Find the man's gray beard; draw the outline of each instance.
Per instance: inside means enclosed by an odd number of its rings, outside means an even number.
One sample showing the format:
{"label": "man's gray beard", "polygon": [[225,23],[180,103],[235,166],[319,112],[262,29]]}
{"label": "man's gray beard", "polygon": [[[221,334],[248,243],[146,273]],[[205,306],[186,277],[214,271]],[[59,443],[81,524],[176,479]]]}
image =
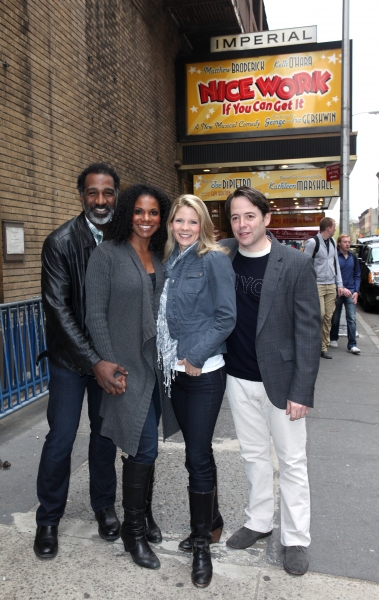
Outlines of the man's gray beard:
{"label": "man's gray beard", "polygon": [[114,209],[110,209],[108,213],[103,217],[97,217],[92,214],[92,208],[86,212],[86,215],[89,221],[95,225],[103,225],[107,224],[112,220],[114,213]]}
{"label": "man's gray beard", "polygon": [[114,215],[115,209],[110,208],[108,213],[103,217],[97,217],[92,214],[93,207],[88,208],[90,209],[85,210],[83,199],[82,201],[82,206],[86,216],[89,221],[95,225],[104,225],[109,223],[112,219]]}

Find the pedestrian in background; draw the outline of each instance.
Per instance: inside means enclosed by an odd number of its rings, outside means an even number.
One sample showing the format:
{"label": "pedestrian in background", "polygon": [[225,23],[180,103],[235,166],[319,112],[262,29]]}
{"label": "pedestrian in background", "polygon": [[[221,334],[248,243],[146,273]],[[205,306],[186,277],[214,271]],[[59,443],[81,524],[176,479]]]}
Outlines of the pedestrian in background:
{"label": "pedestrian in background", "polygon": [[124,513],[121,534],[125,549],[139,566],[151,569],[159,569],[160,561],[148,543],[160,543],[163,537],[152,515],[152,503],[155,463],[158,453],[158,424],[163,414],[163,437],[168,437],[179,429],[170,402],[164,393],[163,381],[157,362],[156,337],[156,325],[160,297],[164,283],[164,274],[161,262],[167,237],[166,223],[171,203],[165,193],[152,185],[134,184],[122,192],[105,242],[94,251],[89,262],[86,279],[87,313],[86,322],[97,353],[105,360],[117,362],[127,370],[127,385],[116,401],[104,393],[101,409],[103,420],[101,433],[128,454],[128,458],[123,457],[122,493]]}
{"label": "pedestrian in background", "polygon": [[332,323],[330,335],[331,347],[338,347],[339,331],[340,321],[342,306],[345,306],[348,336],[348,340],[347,347],[348,351],[354,354],[360,354],[360,350],[356,344],[356,306],[358,299],[358,295],[361,275],[359,262],[356,256],[352,254],[350,250],[351,241],[349,234],[342,234],[337,238],[338,257],[344,289],[343,294],[337,297],[335,308],[332,319]]}
{"label": "pedestrian in background", "polygon": [[225,366],[223,354],[226,350],[225,340],[234,328],[236,315],[234,284],[235,276],[227,252],[216,243],[213,225],[205,204],[195,196],[187,194],[179,197],[173,203],[168,220],[168,239],[165,250],[165,269],[166,281],[160,304],[157,341],[166,383],[171,389],[171,398],[174,411],[185,441],[186,460],[185,465],[189,474],[190,537],[180,542],[179,549],[193,553],[192,582],[199,587],[206,587],[212,579],[212,567],[209,543],[219,541],[223,525],[217,499],[217,471],[212,449],[212,438],[225,391]]}
{"label": "pedestrian in background", "polygon": [[336,245],[332,237],[334,235],[336,228],[335,220],[325,216],[320,222],[320,232],[314,237],[308,240],[305,247],[304,252],[312,257],[317,279],[317,284],[320,303],[322,326],[322,340],[321,357],[327,359],[332,359],[331,354],[327,351],[330,344],[330,335],[331,321],[335,306],[336,294],[339,296],[343,293],[343,286],[338,257]]}

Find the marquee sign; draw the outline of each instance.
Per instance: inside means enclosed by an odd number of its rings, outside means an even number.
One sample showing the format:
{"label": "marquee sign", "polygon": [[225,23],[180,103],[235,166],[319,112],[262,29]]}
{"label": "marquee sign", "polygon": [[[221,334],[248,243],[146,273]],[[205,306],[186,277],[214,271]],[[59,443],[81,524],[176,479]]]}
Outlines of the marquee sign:
{"label": "marquee sign", "polygon": [[309,26],[305,27],[299,27],[287,29],[275,30],[216,37],[211,38],[211,43],[210,52],[223,52],[233,50],[248,50],[258,48],[274,48],[280,46],[301,44],[317,42],[317,26]]}
{"label": "marquee sign", "polygon": [[274,228],[302,227],[319,227],[319,223],[322,218],[325,217],[325,213],[306,213],[288,214],[284,214],[272,213],[270,222],[269,229]]}
{"label": "marquee sign", "polygon": [[194,194],[204,201],[217,200],[226,200],[229,194],[239,187],[248,186],[260,190],[268,200],[279,198],[322,197],[339,196],[340,192],[339,181],[328,182],[326,178],[326,168],[316,169],[284,170],[251,172],[207,174],[193,175]]}
{"label": "marquee sign", "polygon": [[313,45],[309,51],[304,47],[299,52],[299,46],[292,52],[271,55],[254,53],[249,56],[234,53],[234,57],[220,60],[214,54],[209,60],[185,63],[185,123],[180,124],[182,141],[221,138],[258,136],[333,131],[339,131],[341,122],[341,74],[342,52],[340,42],[324,44],[327,49],[315,49],[321,45]]}
{"label": "marquee sign", "polygon": [[291,229],[273,228],[269,226],[268,230],[269,229],[277,239],[282,240],[307,240],[319,233],[319,228],[314,229],[310,228],[295,228]]}

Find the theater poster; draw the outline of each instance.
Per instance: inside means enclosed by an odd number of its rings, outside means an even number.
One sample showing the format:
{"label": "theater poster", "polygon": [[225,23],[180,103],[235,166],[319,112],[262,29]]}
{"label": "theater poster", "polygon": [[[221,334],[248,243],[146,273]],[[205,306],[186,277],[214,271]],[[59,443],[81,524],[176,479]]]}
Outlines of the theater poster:
{"label": "theater poster", "polygon": [[211,59],[183,63],[184,79],[183,92],[185,96],[185,124],[180,133],[188,140],[212,139],[212,137],[244,137],[301,133],[329,131],[338,131],[341,124],[341,111],[342,105],[341,90],[342,54],[340,43],[335,42],[322,45],[303,46],[301,51],[291,51],[287,48],[285,53],[253,55],[245,56],[234,53],[233,57],[224,58],[219,55],[210,55]]}

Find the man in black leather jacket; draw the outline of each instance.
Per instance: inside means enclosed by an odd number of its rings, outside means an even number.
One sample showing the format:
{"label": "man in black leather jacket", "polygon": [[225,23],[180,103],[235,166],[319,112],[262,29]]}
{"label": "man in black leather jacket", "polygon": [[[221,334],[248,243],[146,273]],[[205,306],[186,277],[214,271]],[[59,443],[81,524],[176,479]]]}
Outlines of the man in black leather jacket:
{"label": "man in black leather jacket", "polygon": [[102,419],[99,413],[103,389],[113,395],[124,392],[126,384],[126,371],[122,366],[104,361],[95,352],[85,325],[85,274],[89,258],[96,245],[102,241],[103,233],[113,216],[119,190],[119,177],[113,169],[104,163],[93,163],[78,176],[78,188],[83,209],[80,215],[68,221],[48,236],[44,243],[42,253],[42,295],[46,321],[47,352],[50,375],[47,417],[50,428],[42,452],[37,481],[37,493],[40,503],[36,516],[37,528],[34,550],[38,558],[54,558],[58,550],[58,526],[66,505],[70,475],[71,453],[79,424],[84,394],[87,389],[88,409],[91,429],[89,451],[90,493],[91,504],[99,525],[99,536],[108,541],[114,541],[120,536],[120,524],[114,509],[116,490],[115,456],[116,448],[111,440],[100,435]]}

